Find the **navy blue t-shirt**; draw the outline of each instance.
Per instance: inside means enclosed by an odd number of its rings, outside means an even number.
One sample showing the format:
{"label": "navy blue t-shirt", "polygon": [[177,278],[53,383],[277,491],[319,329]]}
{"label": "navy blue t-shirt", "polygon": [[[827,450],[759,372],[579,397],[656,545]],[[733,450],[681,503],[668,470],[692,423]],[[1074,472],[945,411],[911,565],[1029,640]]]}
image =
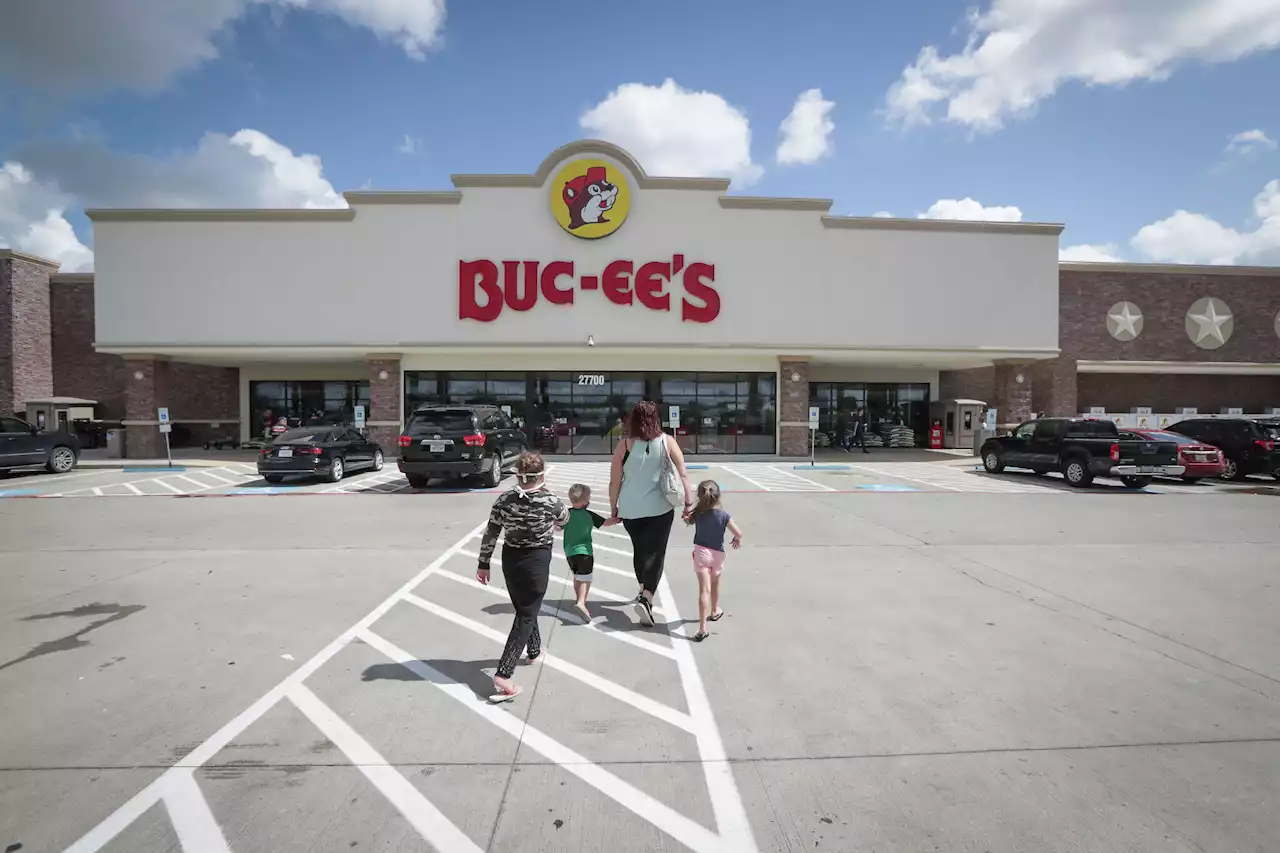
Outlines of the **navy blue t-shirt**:
{"label": "navy blue t-shirt", "polygon": [[725,531],[731,518],[730,514],[722,509],[716,508],[698,516],[695,521],[694,545],[704,547],[718,551],[724,551],[724,545]]}

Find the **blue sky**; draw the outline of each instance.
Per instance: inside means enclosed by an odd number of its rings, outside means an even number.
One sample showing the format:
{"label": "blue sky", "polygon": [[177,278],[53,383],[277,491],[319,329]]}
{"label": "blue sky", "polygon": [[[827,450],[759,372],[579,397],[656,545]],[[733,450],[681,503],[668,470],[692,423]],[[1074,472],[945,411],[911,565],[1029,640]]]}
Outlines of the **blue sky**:
{"label": "blue sky", "polygon": [[[1218,0],[981,0],[970,16],[965,3],[937,0],[903,3],[798,0],[788,3],[658,0],[643,4],[430,0],[136,0],[104,12],[93,0],[47,0],[21,6],[0,41],[0,242],[88,268],[92,234],[80,211],[85,206],[272,206],[340,204],[343,189],[448,188],[451,172],[531,172],[551,149],[574,138],[602,135],[631,149],[649,171],[734,176],[734,193],[834,198],[836,213],[1064,221],[1072,257],[1172,262],[1280,263],[1280,125],[1280,0],[1243,4]],[[793,162],[779,163],[780,128],[802,94],[814,89],[791,134]]]}

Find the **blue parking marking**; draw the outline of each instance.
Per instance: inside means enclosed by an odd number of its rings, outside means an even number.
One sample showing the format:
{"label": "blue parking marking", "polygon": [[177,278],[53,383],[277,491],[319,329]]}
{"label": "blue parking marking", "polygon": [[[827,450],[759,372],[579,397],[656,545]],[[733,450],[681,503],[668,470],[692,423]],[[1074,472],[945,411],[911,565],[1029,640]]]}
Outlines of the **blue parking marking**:
{"label": "blue parking marking", "polygon": [[798,464],[793,466],[793,470],[850,470],[852,466],[839,464],[827,464],[805,465]]}
{"label": "blue parking marking", "polygon": [[687,464],[686,467],[687,470],[708,470],[709,466],[705,464]]}
{"label": "blue parking marking", "polygon": [[172,473],[183,472],[187,470],[187,467],[174,467],[152,466],[150,467],[127,467],[122,469],[124,473],[159,473],[157,472]]}
{"label": "blue parking marking", "polygon": [[914,487],[900,484],[860,484],[856,487],[863,490],[882,492],[914,492],[919,490]]}
{"label": "blue parking marking", "polygon": [[0,490],[0,498],[28,495],[37,493],[37,490],[31,489],[20,489],[18,490]]}

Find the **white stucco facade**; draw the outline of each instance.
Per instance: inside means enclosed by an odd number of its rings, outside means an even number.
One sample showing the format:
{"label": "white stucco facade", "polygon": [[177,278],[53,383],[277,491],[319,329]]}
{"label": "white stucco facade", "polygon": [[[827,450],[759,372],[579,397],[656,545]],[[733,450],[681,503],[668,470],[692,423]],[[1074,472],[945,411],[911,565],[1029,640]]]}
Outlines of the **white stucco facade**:
{"label": "white stucco facade", "polygon": [[[244,402],[253,377],[313,374],[311,366],[398,359],[401,370],[678,371],[777,371],[781,358],[809,361],[814,380],[850,378],[925,381],[936,396],[938,371],[1054,357],[1058,350],[1058,225],[831,217],[829,201],[728,196],[726,180],[650,178],[626,152],[605,143],[581,142],[553,152],[531,176],[455,176],[453,191],[413,193],[348,192],[345,211],[93,211],[96,263],[96,342],[98,351],[240,367]],[[624,222],[610,235],[588,240],[569,232],[553,216],[557,174],[581,158],[605,164],[630,193]],[[479,307],[488,301],[475,285],[478,265],[516,275],[517,297],[533,270],[536,300],[527,311],[507,305],[489,322],[464,317],[469,287]]]}

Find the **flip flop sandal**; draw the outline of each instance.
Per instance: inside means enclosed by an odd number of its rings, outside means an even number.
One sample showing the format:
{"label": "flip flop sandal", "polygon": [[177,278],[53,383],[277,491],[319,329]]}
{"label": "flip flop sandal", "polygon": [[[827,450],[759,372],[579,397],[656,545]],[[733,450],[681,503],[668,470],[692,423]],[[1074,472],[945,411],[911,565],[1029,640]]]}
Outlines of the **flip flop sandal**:
{"label": "flip flop sandal", "polygon": [[521,688],[516,688],[512,693],[496,693],[489,696],[489,702],[493,704],[499,704],[512,701],[520,695],[522,691]]}
{"label": "flip flop sandal", "polygon": [[721,611],[708,617],[708,621],[718,621],[725,616],[725,611],[721,610]]}
{"label": "flip flop sandal", "polygon": [[691,638],[695,642],[701,642],[710,636],[708,632],[698,632]]}

